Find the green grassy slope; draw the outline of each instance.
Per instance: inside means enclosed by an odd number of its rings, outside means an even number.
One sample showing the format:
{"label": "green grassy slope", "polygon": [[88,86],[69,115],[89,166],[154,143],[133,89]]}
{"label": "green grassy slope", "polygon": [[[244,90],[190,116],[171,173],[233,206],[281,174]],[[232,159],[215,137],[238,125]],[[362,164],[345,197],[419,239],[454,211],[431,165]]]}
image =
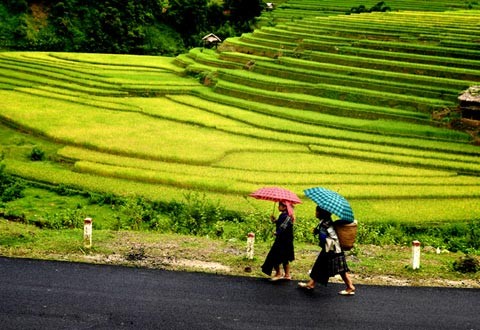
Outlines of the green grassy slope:
{"label": "green grassy slope", "polygon": [[[303,196],[303,189],[315,186],[323,186],[340,192],[351,201],[357,218],[369,222],[380,221],[438,223],[449,221],[468,221],[479,218],[480,147],[473,145],[469,135],[448,129],[431,118],[433,112],[456,105],[456,93],[480,80],[470,65],[480,66],[480,60],[469,56],[479,51],[466,44],[446,45],[471,27],[467,24],[478,11],[424,14],[426,24],[411,18],[414,12],[380,13],[284,21],[279,19],[275,28],[263,28],[241,38],[227,39],[218,51],[197,49],[177,58],[95,54],[38,53],[0,53],[0,141],[8,171],[31,180],[123,195],[142,195],[153,200],[181,200],[188,191],[199,192],[231,209],[249,211],[259,209],[270,212],[271,203],[245,197],[261,186],[283,186],[296,192],[305,202],[296,208],[298,217],[312,217],[313,203]],[[31,162],[28,155],[34,145],[46,151],[47,161]],[[452,56],[466,54],[457,67],[451,67]],[[187,75],[201,73],[206,86]],[[326,26],[345,26],[333,34]],[[379,36],[397,33],[387,38],[372,38],[374,29]],[[431,49],[445,50],[438,58]],[[300,39],[290,39],[293,30]],[[393,23],[385,25],[386,16]],[[446,23],[430,25],[432,21]]]}

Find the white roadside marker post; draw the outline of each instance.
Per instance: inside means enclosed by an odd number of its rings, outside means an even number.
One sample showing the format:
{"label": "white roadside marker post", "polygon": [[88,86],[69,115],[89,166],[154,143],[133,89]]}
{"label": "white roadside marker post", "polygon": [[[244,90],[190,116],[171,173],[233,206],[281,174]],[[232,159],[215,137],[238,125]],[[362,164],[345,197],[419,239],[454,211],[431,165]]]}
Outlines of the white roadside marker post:
{"label": "white roadside marker post", "polygon": [[249,232],[247,236],[247,258],[251,260],[252,260],[254,256],[254,247],[255,235],[253,232]]}
{"label": "white roadside marker post", "polygon": [[91,248],[92,244],[92,219],[90,218],[85,218],[84,221],[84,247],[87,248]]}
{"label": "white roadside marker post", "polygon": [[412,242],[412,267],[414,270],[420,268],[420,241],[416,240]]}

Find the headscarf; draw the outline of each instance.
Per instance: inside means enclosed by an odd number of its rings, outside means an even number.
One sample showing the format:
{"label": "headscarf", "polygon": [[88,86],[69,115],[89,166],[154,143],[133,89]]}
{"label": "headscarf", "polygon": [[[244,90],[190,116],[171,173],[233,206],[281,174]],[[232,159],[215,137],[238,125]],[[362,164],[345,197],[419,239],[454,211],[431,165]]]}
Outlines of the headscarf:
{"label": "headscarf", "polygon": [[295,222],[294,208],[293,204],[292,204],[288,202],[282,202],[287,208],[287,213],[291,219],[293,224],[294,220]]}

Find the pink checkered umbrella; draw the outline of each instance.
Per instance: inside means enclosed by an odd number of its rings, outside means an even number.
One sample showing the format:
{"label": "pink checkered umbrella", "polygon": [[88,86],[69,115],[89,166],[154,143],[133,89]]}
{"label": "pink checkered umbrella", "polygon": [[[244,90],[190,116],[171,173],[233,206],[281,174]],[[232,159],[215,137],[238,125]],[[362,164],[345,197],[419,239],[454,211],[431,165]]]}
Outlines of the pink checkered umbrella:
{"label": "pink checkered umbrella", "polygon": [[266,187],[259,189],[249,195],[249,196],[253,197],[257,199],[266,200],[277,202],[286,202],[292,204],[297,204],[302,203],[298,196],[294,193],[284,188],[276,187]]}
{"label": "pink checkered umbrella", "polygon": [[291,205],[298,204],[302,203],[298,196],[294,193],[287,189],[279,187],[265,187],[260,189],[259,189],[249,195],[250,196],[257,199],[273,201],[274,202],[284,202],[287,206],[289,215],[293,215],[293,210]]}

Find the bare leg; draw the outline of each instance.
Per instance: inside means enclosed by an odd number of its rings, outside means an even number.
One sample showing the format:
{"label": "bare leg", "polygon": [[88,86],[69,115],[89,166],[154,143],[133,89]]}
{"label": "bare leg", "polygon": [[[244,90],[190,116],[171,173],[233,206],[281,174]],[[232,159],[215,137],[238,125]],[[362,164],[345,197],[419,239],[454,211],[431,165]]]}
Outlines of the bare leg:
{"label": "bare leg", "polygon": [[281,276],[280,267],[279,265],[274,267],[275,272],[274,277],[278,277]]}
{"label": "bare leg", "polygon": [[353,284],[352,280],[350,278],[349,274],[346,272],[340,274],[343,280],[347,287],[347,291],[351,292],[355,291],[355,286]]}
{"label": "bare leg", "polygon": [[290,278],[291,277],[290,272],[290,264],[288,263],[284,263],[286,264],[283,264],[284,271],[284,275],[286,278]]}

